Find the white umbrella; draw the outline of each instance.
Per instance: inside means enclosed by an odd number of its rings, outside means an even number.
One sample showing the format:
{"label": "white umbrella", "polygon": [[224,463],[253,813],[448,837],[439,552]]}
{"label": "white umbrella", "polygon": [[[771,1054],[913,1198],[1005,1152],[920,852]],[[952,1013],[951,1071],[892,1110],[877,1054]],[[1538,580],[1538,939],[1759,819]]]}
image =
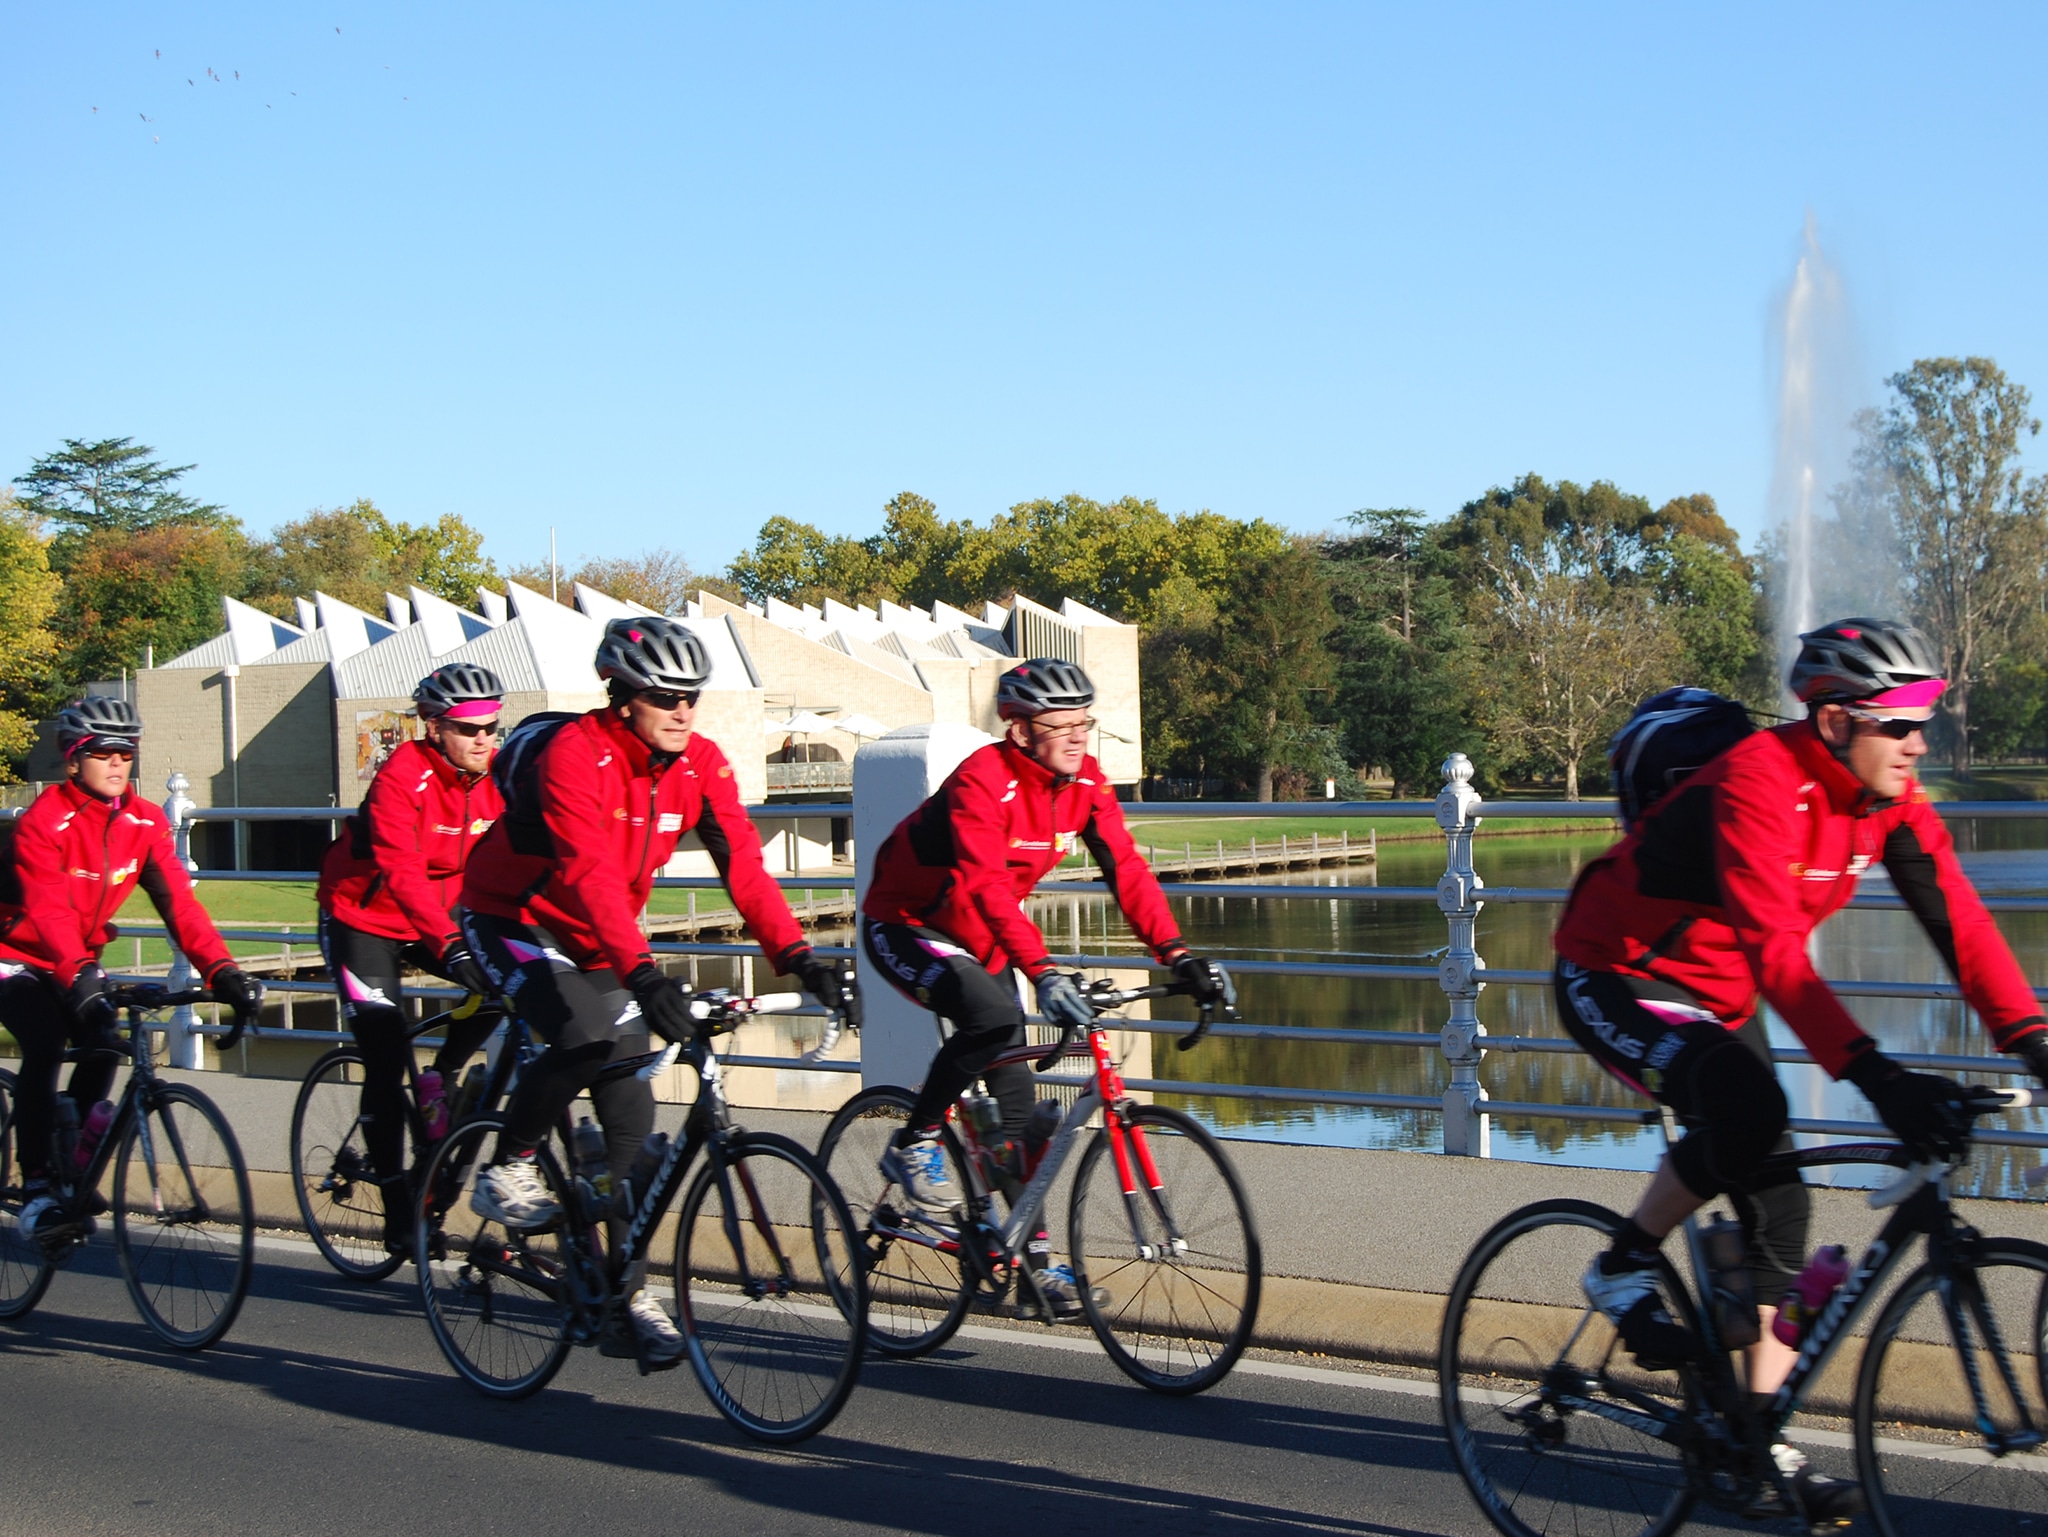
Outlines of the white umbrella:
{"label": "white umbrella", "polygon": [[764,721],[764,733],[771,736],[789,734],[804,735],[817,734],[839,729],[833,721],[810,710],[800,710],[787,719],[768,719]]}
{"label": "white umbrella", "polygon": [[841,718],[834,723],[837,729],[861,738],[880,737],[891,729],[882,722],[864,714],[855,713]]}

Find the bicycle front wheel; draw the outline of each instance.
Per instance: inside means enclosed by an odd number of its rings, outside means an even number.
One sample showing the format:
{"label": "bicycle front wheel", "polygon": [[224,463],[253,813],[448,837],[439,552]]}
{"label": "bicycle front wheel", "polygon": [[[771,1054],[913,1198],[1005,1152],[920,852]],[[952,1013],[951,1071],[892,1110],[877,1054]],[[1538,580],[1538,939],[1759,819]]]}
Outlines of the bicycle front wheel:
{"label": "bicycle front wheel", "polygon": [[24,1201],[20,1187],[20,1168],[14,1148],[14,1075],[0,1070],[0,1322],[16,1319],[30,1314],[48,1288],[53,1272],[40,1247],[20,1235],[18,1221]]}
{"label": "bicycle front wheel", "polygon": [[146,1091],[124,1133],[115,1165],[112,1212],[116,1250],[131,1297],[146,1323],[167,1343],[185,1350],[200,1350],[220,1339],[231,1326],[246,1295],[253,1269],[254,1215],[248,1172],[233,1131],[220,1111],[206,1096],[181,1085],[159,1084]]}
{"label": "bicycle front wheel", "polygon": [[381,1192],[365,1141],[360,1103],[365,1061],[357,1048],[343,1046],[318,1058],[300,1088],[294,1106],[291,1129],[292,1172],[298,1208],[318,1252],[344,1277],[367,1283],[388,1277],[403,1264],[403,1256],[386,1253]]}
{"label": "bicycle front wheel", "polygon": [[[492,1157],[503,1117],[488,1115],[466,1120],[441,1142],[422,1177],[415,1205],[415,1252],[420,1256],[419,1284],[430,1327],[447,1361],[470,1385],[489,1396],[515,1400],[539,1390],[558,1371],[568,1351],[571,1310],[569,1255],[559,1223],[537,1230],[509,1229],[477,1214],[470,1203],[476,1180]],[[538,1151],[539,1172],[553,1197],[569,1211],[569,1192],[549,1147]]]}
{"label": "bicycle front wheel", "polygon": [[1944,1529],[1969,1531],[1975,1537],[2039,1533],[2048,1522],[2048,1450],[2024,1444],[2048,1430],[2042,1371],[2048,1247],[2022,1240],[1986,1239],[1964,1248],[1946,1289],[1933,1265],[1921,1267],[1897,1289],[1874,1325],[1859,1372],[1854,1424],[1857,1463],[1874,1525],[1886,1537]]}
{"label": "bicycle front wheel", "polygon": [[[1448,1297],[1439,1354],[1440,1405],[1455,1462],[1486,1516],[1508,1537],[1582,1529],[1577,1513],[1607,1533],[1662,1537],[1683,1525],[1695,1498],[1687,1467],[1673,1442],[1643,1431],[1649,1420],[1677,1428],[1691,1416],[1690,1382],[1677,1373],[1643,1371],[1625,1351],[1612,1324],[1586,1303],[1580,1283],[1589,1265],[1608,1247],[1623,1218],[1584,1201],[1554,1199],[1511,1213],[1484,1236],[1466,1260]],[[1673,1317],[1699,1336],[1692,1301],[1667,1263],[1662,1263],[1663,1298]]]}
{"label": "bicycle front wheel", "polygon": [[[1144,1386],[1168,1394],[1195,1394],[1223,1379],[1241,1354],[1255,1326],[1262,1283],[1261,1248],[1247,1198],[1232,1163],[1212,1135],[1189,1117],[1164,1106],[1136,1106],[1122,1120],[1125,1157],[1120,1160],[1107,1125],[1084,1152],[1072,1193],[1069,1224],[1072,1260],[1087,1320],[1114,1363]],[[1144,1168],[1147,1155],[1157,1176],[1156,1186]]]}
{"label": "bicycle front wheel", "polygon": [[[906,1358],[924,1355],[944,1344],[961,1327],[974,1287],[960,1260],[958,1233],[949,1239],[918,1213],[896,1186],[878,1171],[877,1163],[907,1119],[916,1097],[907,1089],[882,1085],[855,1096],[834,1116],[819,1144],[818,1158],[847,1201],[861,1245],[868,1285],[868,1345],[886,1355]],[[965,1197],[968,1187],[959,1148],[949,1127],[943,1132],[955,1186]]]}
{"label": "bicycle front wheel", "polygon": [[685,1197],[678,1226],[675,1277],[680,1319],[693,1367],[714,1405],[745,1433],[759,1440],[785,1444],[805,1439],[828,1424],[844,1404],[858,1379],[867,1324],[866,1280],[855,1225],[842,1195],[813,1155],[788,1138],[758,1133],[733,1136],[721,1152],[714,1144]]}

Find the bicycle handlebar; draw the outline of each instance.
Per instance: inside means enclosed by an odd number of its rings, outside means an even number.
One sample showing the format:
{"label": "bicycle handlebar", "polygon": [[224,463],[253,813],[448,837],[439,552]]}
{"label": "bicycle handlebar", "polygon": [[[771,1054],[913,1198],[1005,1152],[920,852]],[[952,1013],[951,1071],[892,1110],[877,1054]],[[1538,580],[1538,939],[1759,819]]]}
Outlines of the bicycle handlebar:
{"label": "bicycle handlebar", "polygon": [[[1907,1167],[1897,1179],[1869,1193],[1868,1204],[1872,1209],[1881,1210],[1903,1203],[1928,1184],[1944,1175],[1959,1159],[1920,1160]],[[1976,1116],[2032,1107],[2037,1101],[2048,1102],[2048,1097],[2026,1089],[2002,1089],[1966,1084],[1960,1105],[1967,1115]],[[2036,1185],[2048,1179],[2048,1174],[2037,1168],[2022,1176],[2024,1184]]]}
{"label": "bicycle handlebar", "polygon": [[[1176,996],[1193,996],[1194,986],[1181,980],[1121,990],[1106,978],[1085,983],[1082,972],[1072,974],[1084,997],[1097,1014],[1140,1000]],[[1235,1019],[1237,1014],[1234,1008],[1211,1001],[1201,1005],[1199,1020],[1194,1030],[1177,1039],[1177,1050],[1186,1051],[1203,1038],[1211,1027],[1219,1008],[1227,1019]],[[1080,1026],[1068,1025],[1063,1027],[1059,1040],[1041,1057],[1032,1063],[1034,1072],[1044,1073],[1061,1057],[1080,1031]]]}

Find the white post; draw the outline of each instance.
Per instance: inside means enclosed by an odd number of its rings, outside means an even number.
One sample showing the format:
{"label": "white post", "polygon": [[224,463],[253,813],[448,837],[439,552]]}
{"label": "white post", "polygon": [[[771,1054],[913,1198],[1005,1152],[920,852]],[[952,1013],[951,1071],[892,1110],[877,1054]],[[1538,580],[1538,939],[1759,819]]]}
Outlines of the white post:
{"label": "white post", "polygon": [[[856,907],[872,877],[874,856],[896,825],[935,791],[962,761],[993,739],[962,723],[933,723],[901,727],[860,747],[854,760],[853,783]],[[940,1039],[928,1012],[902,995],[880,975],[856,938],[857,963],[865,1016],[861,1047],[863,1086],[921,1084]]]}
{"label": "white post", "polygon": [[[190,874],[198,870],[190,850],[192,800],[188,796],[189,780],[183,773],[173,771],[165,784],[170,793],[162,807],[171,828],[174,853]],[[194,1032],[195,1012],[191,1004],[174,1008],[166,1024],[166,1061],[171,1067],[191,1069],[202,1068],[204,1055],[203,1038]],[[195,974],[184,954],[173,942],[171,948],[171,964],[165,983],[171,992],[191,988]]]}
{"label": "white post", "polygon": [[1447,836],[1447,868],[1437,887],[1437,902],[1448,923],[1448,947],[1439,967],[1439,984],[1451,1004],[1440,1045],[1452,1075],[1443,1097],[1443,1145],[1445,1154],[1490,1157],[1490,1122],[1479,1110],[1484,1094],[1478,1077],[1484,1032],[1475,1012],[1484,965],[1475,948],[1475,929],[1483,883],[1472,865],[1472,842],[1483,800],[1470,784],[1474,767],[1463,753],[1454,753],[1443,763],[1444,787],[1435,801],[1435,819]]}

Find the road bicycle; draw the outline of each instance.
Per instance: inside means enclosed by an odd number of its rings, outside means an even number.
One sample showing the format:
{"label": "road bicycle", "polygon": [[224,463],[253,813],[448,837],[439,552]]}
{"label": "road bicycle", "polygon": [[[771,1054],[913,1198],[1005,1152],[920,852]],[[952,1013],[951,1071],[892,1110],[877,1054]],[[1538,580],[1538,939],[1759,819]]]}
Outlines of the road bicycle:
{"label": "road bicycle", "polygon": [[[680,1059],[696,1070],[699,1088],[680,1139],[672,1143],[643,1185],[611,1191],[565,1165],[557,1150],[573,1146],[568,1115],[537,1156],[539,1171],[564,1216],[534,1229],[510,1229],[476,1215],[469,1198],[504,1123],[500,1113],[474,1115],[440,1143],[429,1163],[415,1206],[420,1285],[433,1335],[452,1367],[477,1390],[500,1399],[530,1395],[551,1380],[571,1346],[597,1342],[607,1329],[629,1330],[622,1278],[660,1242],[672,1242],[676,1312],[689,1360],[712,1404],[747,1435],[776,1444],[803,1440],[833,1420],[856,1384],[862,1359],[868,1297],[852,1217],[819,1159],[787,1137],[743,1130],[730,1119],[712,1039],[755,1014],[799,1007],[802,995],[735,996],[721,990],[695,993],[690,1004],[698,1036],[607,1065],[598,1083],[636,1074],[650,1080]],[[624,1223],[623,1237],[608,1243],[608,1218]],[[641,1353],[642,1373],[678,1363],[652,1363]],[[681,1191],[680,1216],[671,1223],[667,1213]],[[701,1152],[703,1160],[684,1192],[685,1177]]]}
{"label": "road bicycle", "polygon": [[[131,1072],[118,1098],[113,1118],[82,1168],[74,1157],[75,1144],[60,1132],[53,1162],[63,1220],[26,1239],[17,1224],[24,1199],[14,1132],[14,1095],[10,1091],[0,1132],[0,1320],[22,1319],[36,1307],[57,1271],[76,1256],[97,1230],[97,1216],[111,1212],[115,1249],[129,1294],[145,1322],[166,1344],[195,1352],[217,1342],[230,1328],[246,1295],[252,1271],[255,1221],[247,1167],[231,1126],[209,1097],[189,1086],[157,1077],[148,1012],[209,999],[204,990],[172,992],[158,983],[115,987],[109,999],[127,1014]],[[111,1203],[98,1192],[110,1165],[113,1173]],[[240,1018],[221,1044],[232,1047],[244,1028]],[[75,1064],[89,1053],[73,1048],[63,1060]]]}
{"label": "road bicycle", "polygon": [[[410,1256],[387,1251],[381,1189],[366,1143],[360,1105],[366,1060],[359,1046],[346,1043],[322,1055],[312,1065],[296,1096],[291,1121],[291,1169],[299,1211],[314,1245],[333,1268],[348,1279],[369,1283],[391,1276]],[[502,1004],[471,995],[454,1008],[425,1018],[408,1030],[405,1057],[409,1193],[415,1194],[435,1147],[419,1109],[419,1070],[412,1044],[427,1035],[482,1015],[504,1017]],[[524,1030],[515,1023],[487,1065],[473,1065],[461,1084],[446,1085],[452,1118],[495,1109],[504,1102],[528,1053]]]}
{"label": "road bicycle", "polygon": [[[1062,1058],[1087,1058],[1092,1074],[1051,1135],[1027,1179],[969,1111],[973,1089],[950,1109],[941,1137],[963,1204],[943,1218],[921,1210],[880,1174],[876,1164],[914,1106],[913,1091],[892,1085],[867,1089],[843,1106],[826,1129],[818,1154],[849,1197],[859,1227],[870,1292],[869,1346],[886,1355],[916,1358],[937,1349],[958,1330],[972,1304],[998,1308],[1011,1296],[1017,1313],[1055,1321],[1025,1247],[1043,1225],[1050,1194],[1084,1130],[1100,1115],[1099,1129],[1081,1154],[1069,1200],[1067,1246],[1086,1320],[1109,1357],[1133,1379],[1163,1394],[1195,1394],[1221,1381],[1242,1354],[1256,1322],[1262,1279],[1261,1243],[1241,1181],[1219,1142],[1193,1119],[1172,1108],[1137,1103],[1124,1087],[1101,1014],[1137,1000],[1189,994],[1182,983],[1119,990],[1107,980],[1075,978],[1099,1016],[1082,1043],[1071,1026],[1051,1048],[1030,1044],[1005,1051],[992,1066],[1028,1061],[1041,1074]],[[1197,1027],[1177,1042],[1186,1051],[1208,1031],[1216,1010],[1205,1004]],[[1007,1193],[1007,1212],[998,1215],[997,1194]]]}
{"label": "road bicycle", "polygon": [[[1768,1448],[1779,1440],[1852,1446],[1873,1525],[1885,1537],[1944,1530],[1999,1537],[2048,1528],[2048,1413],[2043,1374],[2048,1245],[1982,1235],[1953,1212],[1948,1183],[1968,1152],[1951,1162],[1915,1165],[1869,1199],[1891,1215],[1811,1327],[1787,1382],[1754,1410],[1723,1338],[1728,1304],[1715,1298],[1700,1222],[1689,1218],[1682,1229],[1694,1285],[1660,1258],[1660,1291],[1671,1316],[1699,1342],[1695,1360],[1668,1371],[1648,1370],[1629,1356],[1611,1324],[1585,1302],[1578,1280],[1625,1219],[1584,1200],[1545,1200],[1508,1215],[1477,1243],[1448,1298],[1438,1358],[1442,1413],[1455,1463],[1487,1517],[1509,1537],[1562,1529],[1665,1534],[1681,1528],[1695,1506],[1790,1515],[1798,1507]],[[1863,1143],[1800,1150],[1768,1159],[1757,1184],[1827,1165],[1908,1163],[1897,1144]],[[2036,1102],[2031,1092],[1966,1086],[1959,1103],[1971,1119]],[[1849,1395],[1845,1367],[1824,1387],[1821,1379],[1862,1317],[1877,1307]],[[1851,1435],[1790,1423],[1803,1407],[1850,1420]],[[1925,1260],[1896,1283],[1915,1238],[1925,1238]]]}

